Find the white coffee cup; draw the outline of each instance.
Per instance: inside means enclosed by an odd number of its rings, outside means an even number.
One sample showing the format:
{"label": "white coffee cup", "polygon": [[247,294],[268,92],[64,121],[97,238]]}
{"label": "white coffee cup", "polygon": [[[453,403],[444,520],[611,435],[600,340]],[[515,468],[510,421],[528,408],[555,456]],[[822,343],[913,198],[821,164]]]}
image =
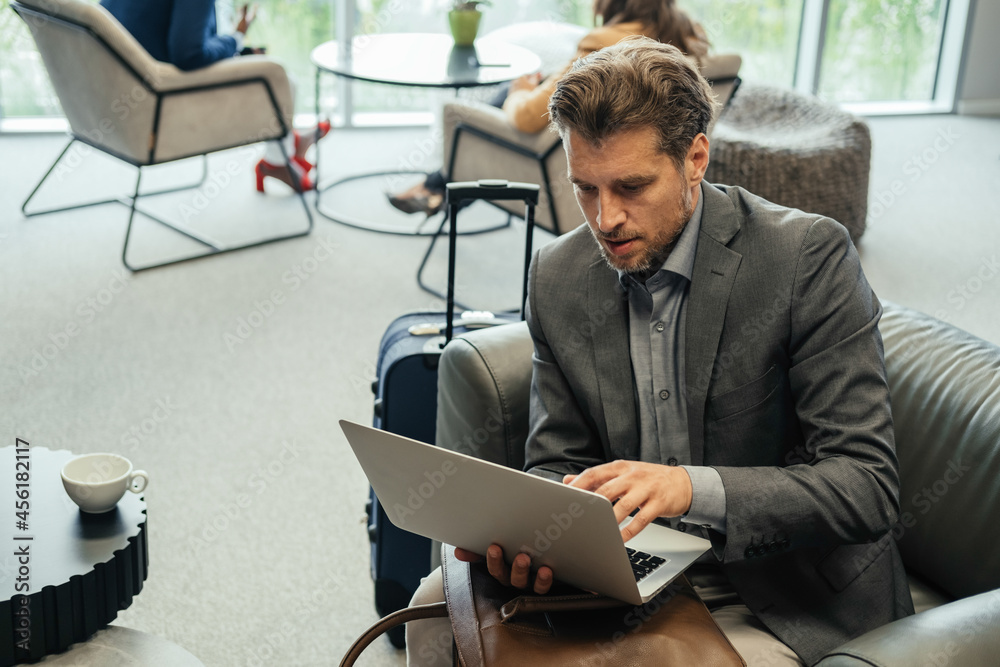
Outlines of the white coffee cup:
{"label": "white coffee cup", "polygon": [[148,474],[141,470],[133,470],[132,463],[124,457],[109,453],[95,453],[76,457],[67,462],[62,468],[61,475],[63,485],[69,496],[85,513],[102,513],[112,510],[127,490],[140,494],[148,485]]}

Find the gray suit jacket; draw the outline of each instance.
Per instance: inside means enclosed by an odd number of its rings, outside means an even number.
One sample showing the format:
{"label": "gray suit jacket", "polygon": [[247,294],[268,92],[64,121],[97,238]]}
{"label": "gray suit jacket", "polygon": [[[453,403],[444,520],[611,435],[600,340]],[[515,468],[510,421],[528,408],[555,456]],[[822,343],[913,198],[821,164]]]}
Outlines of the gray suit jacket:
{"label": "gray suit jacket", "polygon": [[[844,228],[832,220],[777,206],[738,188],[705,184],[703,218],[687,305],[685,370],[691,463],[717,468],[726,490],[727,535],[712,533],[713,548],[726,574],[750,610],[809,664],[848,639],[913,612],[907,582],[890,529],[898,512],[898,476],[881,338],[876,326],[882,310],[862,272],[859,257]],[[614,459],[638,459],[638,420],[629,352],[627,299],[614,271],[606,265],[586,224],[541,249],[533,259],[529,279],[528,322],[535,346],[527,469],[554,478]]]}

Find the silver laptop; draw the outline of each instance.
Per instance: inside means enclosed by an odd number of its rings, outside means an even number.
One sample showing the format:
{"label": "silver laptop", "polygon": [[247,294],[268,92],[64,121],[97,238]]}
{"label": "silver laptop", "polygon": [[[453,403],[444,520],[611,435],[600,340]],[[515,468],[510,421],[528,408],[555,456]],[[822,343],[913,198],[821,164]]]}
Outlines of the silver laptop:
{"label": "silver laptop", "polygon": [[391,522],[402,529],[480,554],[495,542],[502,547],[508,562],[521,551],[530,554],[533,566],[550,565],[558,580],[637,605],[651,599],[711,547],[708,540],[653,523],[624,545],[611,503],[601,495],[342,419],[339,423]]}

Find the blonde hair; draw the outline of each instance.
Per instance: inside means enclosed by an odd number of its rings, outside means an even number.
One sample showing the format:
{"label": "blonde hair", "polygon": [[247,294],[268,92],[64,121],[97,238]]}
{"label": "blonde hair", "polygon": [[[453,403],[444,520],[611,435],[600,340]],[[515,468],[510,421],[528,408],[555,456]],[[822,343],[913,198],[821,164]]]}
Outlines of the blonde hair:
{"label": "blonde hair", "polygon": [[709,85],[692,61],[676,47],[642,36],[634,36],[578,60],[560,80],[549,102],[549,116],[564,140],[570,130],[589,143],[597,146],[616,132],[650,126],[658,132],[660,151],[669,156],[681,170],[694,137],[707,131],[718,107]]}

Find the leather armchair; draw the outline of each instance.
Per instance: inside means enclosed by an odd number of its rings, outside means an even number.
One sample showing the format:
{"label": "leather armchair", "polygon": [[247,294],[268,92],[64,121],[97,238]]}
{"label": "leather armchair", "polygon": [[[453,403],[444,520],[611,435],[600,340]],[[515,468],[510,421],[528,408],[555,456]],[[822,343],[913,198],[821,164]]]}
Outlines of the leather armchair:
{"label": "leather armchair", "polygon": [[[908,573],[916,614],[871,631],[828,653],[818,664],[824,667],[867,665],[907,667],[924,664],[975,667],[995,663],[1000,652],[1000,544],[993,531],[1000,503],[1000,348],[934,318],[887,302],[880,327],[884,342],[901,478],[899,521],[893,530]],[[526,324],[520,323],[467,333],[446,346],[440,362],[437,428],[437,445],[512,467],[523,468],[527,434],[532,347]]]}

